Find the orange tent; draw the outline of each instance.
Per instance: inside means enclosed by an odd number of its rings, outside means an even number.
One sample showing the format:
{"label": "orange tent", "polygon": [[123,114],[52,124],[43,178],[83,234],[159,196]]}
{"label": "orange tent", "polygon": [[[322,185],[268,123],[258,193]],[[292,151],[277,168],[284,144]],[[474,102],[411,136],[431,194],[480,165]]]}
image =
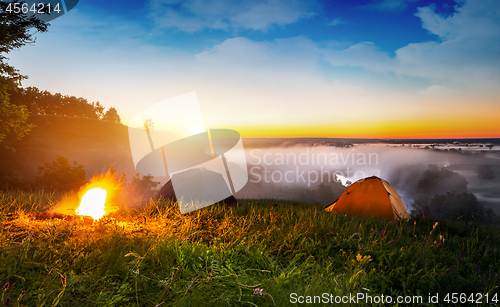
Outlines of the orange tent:
{"label": "orange tent", "polygon": [[344,212],[345,213],[365,218],[372,216],[378,219],[392,221],[390,220],[409,219],[410,216],[401,198],[393,187],[386,181],[375,176],[360,179],[349,186],[337,200],[325,208],[326,211]]}

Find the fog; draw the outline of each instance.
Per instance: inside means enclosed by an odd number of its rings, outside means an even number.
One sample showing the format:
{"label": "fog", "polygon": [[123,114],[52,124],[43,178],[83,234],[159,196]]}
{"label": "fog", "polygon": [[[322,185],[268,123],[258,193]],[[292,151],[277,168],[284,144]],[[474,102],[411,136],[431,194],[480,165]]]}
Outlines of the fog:
{"label": "fog", "polygon": [[326,204],[335,200],[350,183],[365,177],[376,176],[384,179],[394,186],[409,208],[413,201],[425,170],[434,165],[439,169],[445,168],[464,176],[467,184],[460,186],[463,180],[448,179],[437,181],[426,191],[430,197],[453,190],[459,192],[466,191],[474,193],[485,206],[493,208],[498,214],[500,195],[498,189],[500,183],[497,178],[487,180],[478,178],[478,166],[487,165],[498,175],[500,168],[500,153],[496,151],[480,152],[467,152],[426,149],[400,145],[372,144],[355,145],[347,147],[296,145],[285,144],[271,147],[245,148],[249,175],[249,182],[236,196],[247,198],[264,198],[299,199],[311,191],[317,190],[321,184],[331,187],[331,195],[323,195],[314,202]]}

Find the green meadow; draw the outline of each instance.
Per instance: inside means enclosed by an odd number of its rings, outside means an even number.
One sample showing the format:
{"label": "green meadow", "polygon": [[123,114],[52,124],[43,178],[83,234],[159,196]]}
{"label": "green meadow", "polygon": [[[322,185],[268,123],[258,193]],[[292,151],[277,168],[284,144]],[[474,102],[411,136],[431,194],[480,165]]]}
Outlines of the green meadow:
{"label": "green meadow", "polygon": [[[392,304],[357,302],[363,305],[393,306],[398,296],[416,300],[399,306],[433,305],[451,306],[499,304],[500,232],[497,225],[421,218],[389,223],[324,212],[320,207],[305,203],[275,200],[242,200],[238,206],[214,205],[181,216],[176,204],[150,201],[138,210],[120,211],[91,224],[80,220],[34,220],[35,213],[50,210],[63,195],[40,192],[2,192],[0,196],[0,278],[1,306],[290,306],[311,300],[319,306],[335,305],[335,298],[363,295],[392,297]],[[429,296],[439,296],[439,304],[429,304]],[[357,305],[350,301],[342,305]]]}

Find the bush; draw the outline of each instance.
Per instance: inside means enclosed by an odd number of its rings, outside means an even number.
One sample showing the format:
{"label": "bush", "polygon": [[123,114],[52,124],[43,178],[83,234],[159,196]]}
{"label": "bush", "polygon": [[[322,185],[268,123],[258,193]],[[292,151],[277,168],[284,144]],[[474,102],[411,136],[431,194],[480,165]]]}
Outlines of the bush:
{"label": "bush", "polygon": [[2,189],[11,190],[28,190],[31,184],[29,180],[27,180],[21,176],[21,173],[17,171],[12,172],[14,173],[8,174],[4,174],[2,178],[0,180],[0,186]]}
{"label": "bush", "polygon": [[68,163],[68,158],[59,155],[52,163],[45,162],[45,165],[39,167],[38,175],[34,178],[34,185],[36,188],[40,188],[52,191],[57,191],[61,192],[75,190],[81,187],[86,181],[86,176],[85,167],[79,164],[75,161],[73,162],[73,166]]}
{"label": "bush", "polygon": [[423,214],[427,216],[438,218],[443,218],[458,219],[466,221],[475,221],[482,220],[487,217],[495,216],[492,210],[484,210],[483,206],[478,202],[477,198],[474,194],[466,192],[458,193],[453,191],[442,195],[437,194],[431,199],[421,196],[416,198],[413,205],[416,209],[416,214]]}
{"label": "bush", "polygon": [[149,199],[155,195],[157,191],[157,187],[160,182],[153,181],[153,176],[146,175],[142,176],[137,173],[132,179],[128,186],[128,190],[127,193],[132,197],[141,200],[145,200]]}
{"label": "bush", "polygon": [[435,165],[429,165],[427,169],[424,171],[420,181],[419,181],[417,189],[417,193],[425,195],[443,194],[448,192],[455,191],[459,192],[459,193],[467,191],[468,182],[466,181],[465,177],[461,175],[446,168],[439,168]]}
{"label": "bush", "polygon": [[409,165],[403,165],[399,166],[392,171],[390,175],[389,180],[396,189],[404,191],[407,197],[414,198],[420,196],[440,194],[445,194],[452,191],[463,192],[467,192],[468,183],[464,176],[447,168],[440,168],[435,165],[430,165],[426,166],[422,164],[413,164]]}
{"label": "bush", "polygon": [[477,169],[478,178],[483,179],[491,180],[496,178],[493,168],[491,165],[479,165]]}

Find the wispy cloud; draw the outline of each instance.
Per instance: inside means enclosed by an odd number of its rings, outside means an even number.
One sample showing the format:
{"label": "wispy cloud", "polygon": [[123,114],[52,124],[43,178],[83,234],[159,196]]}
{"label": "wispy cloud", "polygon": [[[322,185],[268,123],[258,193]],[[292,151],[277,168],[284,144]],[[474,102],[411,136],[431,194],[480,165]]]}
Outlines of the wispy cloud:
{"label": "wispy cloud", "polygon": [[158,27],[163,28],[176,28],[182,31],[193,33],[207,29],[230,30],[250,29],[253,30],[265,30],[274,25],[284,26],[315,15],[315,10],[318,4],[314,1],[294,0],[267,0],[245,1],[219,0],[203,1],[205,0],[189,0],[185,1],[177,0],[150,0],[149,5],[150,13],[154,19]]}
{"label": "wispy cloud", "polygon": [[371,0],[371,3],[361,6],[359,6],[360,8],[372,10],[377,11],[383,11],[398,12],[402,11],[406,9],[408,5],[408,3],[420,1],[421,0]]}
{"label": "wispy cloud", "polygon": [[329,23],[330,26],[335,26],[346,23],[339,17],[335,18],[332,22]]}

